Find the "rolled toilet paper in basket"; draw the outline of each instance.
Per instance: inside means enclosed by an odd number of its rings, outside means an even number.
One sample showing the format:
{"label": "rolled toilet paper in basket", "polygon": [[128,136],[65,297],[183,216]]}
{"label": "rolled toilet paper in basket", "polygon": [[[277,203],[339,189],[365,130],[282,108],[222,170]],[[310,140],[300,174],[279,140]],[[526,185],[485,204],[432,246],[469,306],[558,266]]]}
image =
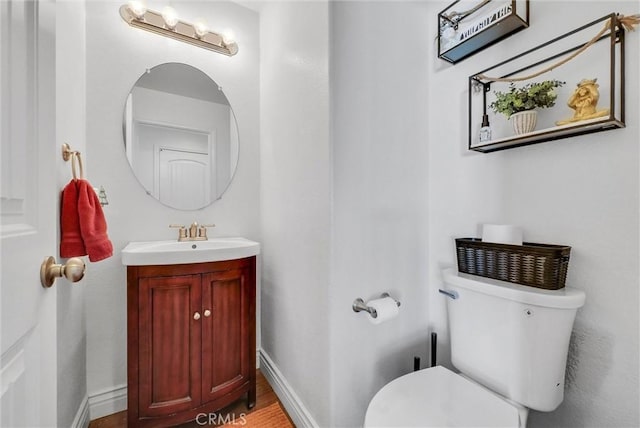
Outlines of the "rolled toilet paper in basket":
{"label": "rolled toilet paper in basket", "polygon": [[396,317],[399,312],[399,308],[395,300],[391,297],[382,297],[384,298],[375,299],[368,302],[365,304],[368,306],[375,309],[377,313],[377,317],[373,318],[372,316],[368,317],[372,324],[379,324],[386,321]]}
{"label": "rolled toilet paper in basket", "polygon": [[482,241],[486,242],[515,245],[523,245],[523,233],[520,227],[511,225],[489,224],[484,224],[482,228]]}

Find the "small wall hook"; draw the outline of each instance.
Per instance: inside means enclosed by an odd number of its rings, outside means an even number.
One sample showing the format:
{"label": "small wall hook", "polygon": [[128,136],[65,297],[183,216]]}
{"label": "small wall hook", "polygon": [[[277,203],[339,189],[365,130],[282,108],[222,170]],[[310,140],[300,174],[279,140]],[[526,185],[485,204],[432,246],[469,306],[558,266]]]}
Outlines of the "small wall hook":
{"label": "small wall hook", "polygon": [[109,204],[107,197],[106,192],[103,186],[99,186],[101,187],[99,188],[94,187],[94,190],[97,195],[101,206],[105,206]]}

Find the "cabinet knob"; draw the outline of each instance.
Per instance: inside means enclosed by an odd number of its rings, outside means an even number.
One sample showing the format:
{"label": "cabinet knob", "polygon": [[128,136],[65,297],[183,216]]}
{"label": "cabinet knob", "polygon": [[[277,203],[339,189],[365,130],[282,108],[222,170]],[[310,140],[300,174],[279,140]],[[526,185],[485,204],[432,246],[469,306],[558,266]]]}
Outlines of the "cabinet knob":
{"label": "cabinet knob", "polygon": [[198,320],[202,317],[201,316],[199,312],[195,312],[194,317],[193,315],[194,320]]}
{"label": "cabinet knob", "polygon": [[204,315],[205,317],[209,317],[211,315],[211,311],[207,309],[207,310],[204,311]]}

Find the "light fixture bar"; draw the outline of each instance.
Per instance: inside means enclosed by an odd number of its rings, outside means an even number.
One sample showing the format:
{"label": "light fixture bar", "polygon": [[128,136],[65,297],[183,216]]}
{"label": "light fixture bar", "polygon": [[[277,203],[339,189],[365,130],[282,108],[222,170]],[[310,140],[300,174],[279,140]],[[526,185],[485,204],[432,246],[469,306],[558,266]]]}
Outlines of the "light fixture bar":
{"label": "light fixture bar", "polygon": [[161,13],[151,10],[147,10],[139,17],[132,11],[129,5],[122,5],[119,10],[121,18],[132,27],[138,28],[171,38],[203,48],[229,56],[235,55],[238,51],[238,47],[236,41],[225,41],[222,35],[216,33],[211,31],[207,31],[201,36],[197,33],[194,25],[183,21],[179,20],[173,29],[168,28],[163,18]]}

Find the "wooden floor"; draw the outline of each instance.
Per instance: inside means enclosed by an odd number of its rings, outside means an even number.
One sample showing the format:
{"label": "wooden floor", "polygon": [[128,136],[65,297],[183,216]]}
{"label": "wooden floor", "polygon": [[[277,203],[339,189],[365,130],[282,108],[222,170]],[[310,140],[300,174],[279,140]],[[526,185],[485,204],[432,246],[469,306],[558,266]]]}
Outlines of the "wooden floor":
{"label": "wooden floor", "polygon": [[[278,398],[262,373],[257,369],[256,376],[256,385],[257,389],[256,398],[256,404],[253,409],[248,410],[246,404],[246,398],[241,399],[216,413],[234,415],[249,414],[269,406],[275,402],[279,402]],[[127,428],[127,412],[123,411],[115,414],[91,421],[88,428]],[[179,425],[180,428],[188,428],[203,427],[195,422]],[[280,407],[285,415],[290,419],[280,403]],[[211,427],[217,425],[207,425]]]}

